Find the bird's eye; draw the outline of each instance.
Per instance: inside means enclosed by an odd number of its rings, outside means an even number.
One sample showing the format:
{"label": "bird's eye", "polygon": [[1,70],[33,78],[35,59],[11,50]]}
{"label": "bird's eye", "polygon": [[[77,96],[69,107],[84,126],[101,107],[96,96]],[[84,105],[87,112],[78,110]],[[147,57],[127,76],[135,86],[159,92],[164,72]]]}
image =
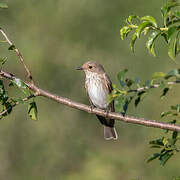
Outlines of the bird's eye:
{"label": "bird's eye", "polygon": [[89,66],[89,69],[92,69],[92,66]]}

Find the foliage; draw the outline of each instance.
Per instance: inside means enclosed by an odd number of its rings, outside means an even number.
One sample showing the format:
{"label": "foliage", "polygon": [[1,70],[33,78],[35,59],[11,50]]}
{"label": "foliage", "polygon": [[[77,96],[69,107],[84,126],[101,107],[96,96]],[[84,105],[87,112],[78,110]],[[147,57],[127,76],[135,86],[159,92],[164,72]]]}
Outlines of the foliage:
{"label": "foliage", "polygon": [[1,118],[9,114],[12,110],[12,103],[8,96],[8,91],[6,91],[2,80],[0,80],[0,109],[2,113],[3,111],[7,110],[7,112],[3,114],[2,115],[0,118]]}
{"label": "foliage", "polygon": [[[168,46],[168,54],[171,59],[175,61],[175,57],[179,54],[180,50],[180,11],[178,10],[179,2],[175,0],[170,0],[165,3],[161,9],[161,12],[163,24],[159,25],[154,17],[148,15],[141,17],[134,15],[129,16],[126,20],[126,26],[123,26],[120,30],[120,36],[123,41],[132,31],[130,49],[134,52],[135,41],[143,35],[148,36],[146,43],[146,47],[150,54],[156,57],[155,46],[159,37],[161,37],[166,41],[164,41]],[[118,78],[120,85],[120,91],[115,85],[113,91],[109,98],[116,101],[116,105],[118,110],[124,114],[126,113],[127,109],[129,103],[134,99],[134,104],[136,108],[138,105],[150,91],[152,89],[157,87],[162,89],[162,93],[159,98],[163,99],[169,91],[174,83],[179,83],[180,75],[180,69],[174,69],[167,73],[161,72],[156,72],[152,75],[152,79],[147,81],[140,86],[139,80],[124,79],[124,76],[127,70],[122,71],[118,73]],[[171,137],[164,137],[164,136],[155,140],[149,142],[152,148],[160,148],[160,152],[155,153],[146,161],[149,162],[155,159],[159,159],[161,165],[164,166],[169,159],[175,154],[179,151],[176,144],[179,139],[177,132],[173,132]],[[172,116],[173,118],[167,122],[175,124],[179,120],[180,110],[180,105],[178,104],[174,106],[171,106],[171,111],[161,112],[161,118]],[[166,136],[167,136],[168,132],[166,130]]]}
{"label": "foliage", "polygon": [[[0,79],[0,119],[8,115],[12,112],[13,107],[14,107],[18,104],[22,104],[27,100],[22,97],[16,97],[18,98],[13,97],[9,97],[8,92],[8,90],[5,90],[5,88],[3,80]],[[15,78],[10,82],[9,87],[16,87],[21,90],[22,93],[27,96],[31,97],[32,93],[23,81],[17,78]],[[33,101],[29,103],[28,108],[28,113],[30,117],[34,120],[37,120],[37,107],[35,101]],[[1,69],[7,60],[7,58],[0,58],[1,67]]]}
{"label": "foliage", "polygon": [[146,43],[146,47],[150,54],[151,54],[156,57],[155,46],[156,42],[159,37],[163,37],[164,41],[168,46],[168,53],[169,57],[173,60],[175,60],[175,57],[179,54],[180,50],[180,12],[177,8],[180,4],[179,2],[175,1],[167,1],[161,9],[161,12],[163,24],[159,25],[154,17],[152,16],[147,15],[147,16],[140,17],[136,15],[130,15],[126,20],[126,26],[123,26],[120,30],[120,35],[122,40],[123,40],[128,36],[130,32],[134,32],[131,36],[130,50],[131,49],[134,53],[134,47],[136,40],[140,38],[142,34],[143,35],[147,35],[148,37]]}
{"label": "foliage", "polygon": [[174,177],[173,180],[180,180],[180,176],[178,177]]}
{"label": "foliage", "polygon": [[152,155],[147,161],[147,162],[151,162],[153,160],[158,158],[159,162],[160,160],[160,165],[164,166],[169,159],[175,154],[178,152],[179,152],[179,150],[176,145],[176,143],[179,139],[178,134],[177,132],[172,132],[172,137],[170,138],[162,137],[162,138],[150,141],[149,144],[151,144],[151,148],[158,149],[156,148],[160,149],[160,152],[157,152]]}
{"label": "foliage", "polygon": [[[159,88],[161,92],[160,97],[160,99],[163,99],[172,88],[173,84],[176,83],[180,83],[180,69],[174,69],[170,71],[167,73],[160,72],[156,72],[152,75],[152,79],[147,81],[143,83],[140,82],[139,77],[134,80],[129,78],[126,78],[127,69],[123,70],[118,73],[117,77],[119,81],[120,88],[119,88],[115,85],[113,85],[114,89],[110,95],[109,94],[108,100],[109,104],[112,100],[116,100],[115,101],[116,110],[120,112],[124,115],[125,115],[128,109],[128,105],[132,102],[136,108],[142,100],[155,88]],[[172,137],[163,137],[156,140],[153,140],[149,142],[152,146],[150,147],[155,148],[161,148],[161,151],[159,152],[154,153],[147,161],[148,162],[158,158],[160,160],[160,164],[163,165],[175,154],[179,152],[178,148],[176,144],[179,139],[178,134],[177,132],[173,132]],[[161,118],[166,118],[171,116],[174,118],[171,120],[166,121],[174,124],[179,121],[180,115],[180,105],[178,104],[174,106],[171,106],[171,111],[166,111],[161,113]],[[166,132],[166,136],[170,135],[169,134],[167,130]]]}
{"label": "foliage", "polygon": [[6,3],[2,3],[1,1],[0,6],[0,8],[5,9],[9,8],[8,7]]}

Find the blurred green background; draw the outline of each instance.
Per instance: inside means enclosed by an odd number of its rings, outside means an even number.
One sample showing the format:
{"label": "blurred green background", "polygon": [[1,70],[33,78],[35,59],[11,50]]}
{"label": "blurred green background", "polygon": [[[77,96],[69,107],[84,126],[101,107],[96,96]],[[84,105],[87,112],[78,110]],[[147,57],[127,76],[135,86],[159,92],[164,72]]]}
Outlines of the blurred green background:
{"label": "blurred green background", "polygon": [[[129,69],[128,76],[132,78],[138,77],[143,81],[151,78],[153,72],[160,71],[166,72],[177,67],[167,56],[167,47],[161,43],[157,48],[159,55],[155,58],[150,56],[144,46],[144,40],[138,41],[135,47],[136,53],[132,54],[129,49],[128,41],[120,41],[119,30],[127,16],[132,14],[145,15],[153,15],[160,23],[160,7],[164,1],[153,0],[149,1],[139,0],[115,0],[111,1],[107,0],[52,0],[30,0],[26,1],[18,0],[5,0],[9,7],[7,10],[0,9],[0,25],[7,33],[9,37],[21,51],[30,69],[35,80],[40,87],[56,94],[67,97],[79,102],[89,104],[84,89],[84,74],[74,69],[90,59],[95,60],[102,64],[114,83],[118,84],[116,76],[119,71],[125,68]],[[151,128],[117,122],[116,126],[119,136],[118,141],[105,141],[103,137],[103,128],[93,115],[61,105],[44,98],[38,97],[37,101],[39,112],[39,117],[37,122],[31,120],[27,115],[27,106],[19,105],[10,116],[0,121],[0,179],[13,180],[85,180],[129,180],[136,178],[143,180],[169,180],[179,175],[180,155],[178,154],[171,159],[165,167],[160,167],[158,160],[148,164],[146,160],[154,151],[150,149],[148,143],[150,139],[157,138],[164,131]],[[136,109],[131,104],[128,111],[129,115],[151,119],[160,120],[160,112],[168,109],[169,105],[180,103],[178,94],[180,87],[171,91],[164,100],[159,101],[160,91],[155,89]],[[23,78],[25,73],[15,54],[7,50],[7,45],[0,43],[0,56],[8,56],[8,61],[3,68]],[[12,95],[18,95],[11,91]]]}

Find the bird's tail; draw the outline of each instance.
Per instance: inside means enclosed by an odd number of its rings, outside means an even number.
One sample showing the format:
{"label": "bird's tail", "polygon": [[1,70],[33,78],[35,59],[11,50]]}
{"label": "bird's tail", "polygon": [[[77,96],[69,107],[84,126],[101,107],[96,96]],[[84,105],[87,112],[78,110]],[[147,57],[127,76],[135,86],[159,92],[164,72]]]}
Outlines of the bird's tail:
{"label": "bird's tail", "polygon": [[107,141],[108,140],[112,139],[117,140],[118,138],[115,128],[113,127],[104,126],[104,137]]}

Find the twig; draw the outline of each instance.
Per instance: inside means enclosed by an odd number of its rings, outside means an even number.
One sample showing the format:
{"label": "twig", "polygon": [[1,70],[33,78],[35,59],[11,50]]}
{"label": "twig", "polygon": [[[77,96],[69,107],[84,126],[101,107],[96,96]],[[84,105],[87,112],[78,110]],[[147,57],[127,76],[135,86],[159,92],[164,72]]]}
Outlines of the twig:
{"label": "twig", "polygon": [[[127,91],[128,93],[135,92],[139,92],[144,90],[156,88],[160,87],[160,84],[153,84],[155,85],[141,87],[136,89],[132,89]],[[177,81],[171,81],[167,82],[167,85],[172,85],[180,83],[180,80],[175,80]]]}
{"label": "twig", "polygon": [[[119,120],[128,123],[137,124],[142,125],[147,127],[151,127],[163,129],[180,132],[180,125],[176,125],[168,123],[160,122],[158,122],[154,120],[148,120],[141,118],[132,117],[128,116],[123,116],[122,114],[113,112],[109,112],[107,116],[107,114],[104,110],[96,108],[93,108],[84,104],[79,103],[71,100],[70,99],[59,96],[56,95],[48,92],[40,88],[33,84],[28,82],[24,82],[27,86],[30,89],[35,92],[36,96],[42,96],[48,98],[52,100],[70,107],[91,113],[96,114],[101,116],[106,117],[113,119]],[[5,72],[1,70],[0,72],[0,76],[12,80],[16,79],[18,78],[9,73]]]}
{"label": "twig", "polygon": [[[5,114],[11,109],[20,104],[20,102],[16,101],[18,102],[16,102],[11,106],[0,113],[0,116],[3,116]],[[36,97],[36,94],[33,94],[21,100],[25,102],[34,97]]]}
{"label": "twig", "polygon": [[25,70],[27,73],[28,78],[29,78],[31,83],[34,84],[34,82],[30,71],[26,65],[22,55],[19,50],[15,47],[15,45],[11,42],[6,34],[2,29],[1,27],[0,30],[0,31],[6,40],[7,42],[10,46],[14,46],[13,48],[17,55],[19,59],[23,65]]}

